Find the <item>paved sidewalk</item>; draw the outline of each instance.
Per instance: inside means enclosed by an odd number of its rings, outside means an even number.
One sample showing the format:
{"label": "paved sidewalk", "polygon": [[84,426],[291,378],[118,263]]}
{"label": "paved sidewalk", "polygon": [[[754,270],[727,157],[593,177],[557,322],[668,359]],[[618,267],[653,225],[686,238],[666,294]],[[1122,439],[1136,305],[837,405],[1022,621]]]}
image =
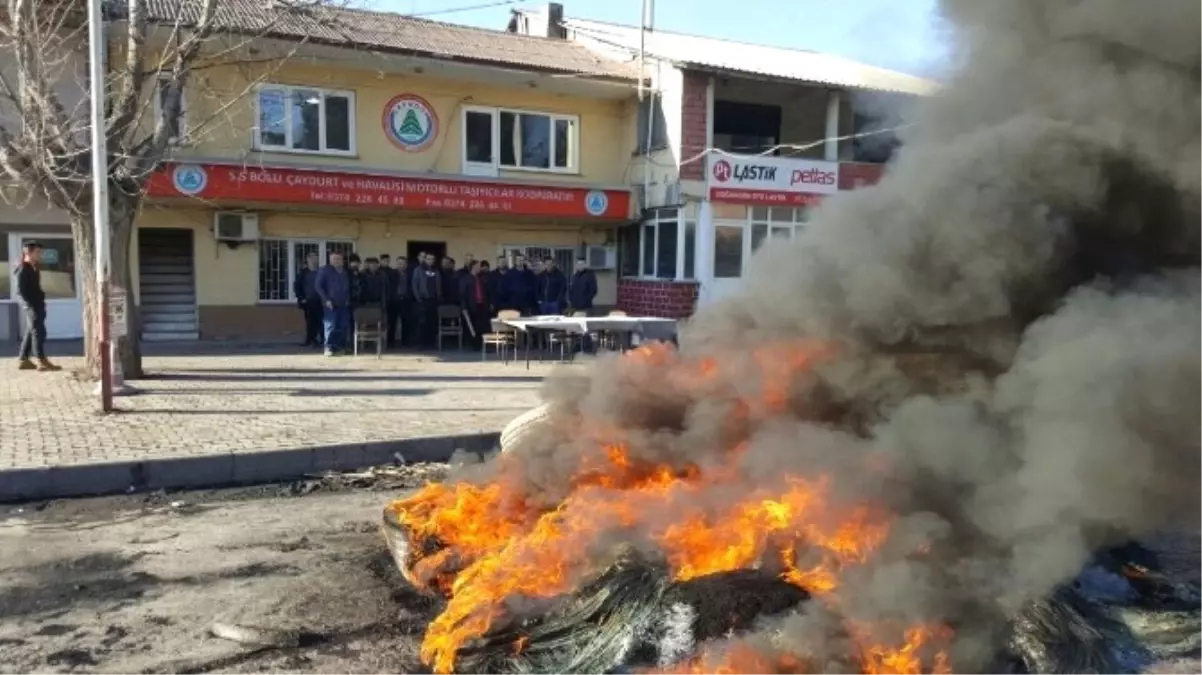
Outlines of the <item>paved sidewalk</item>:
{"label": "paved sidewalk", "polygon": [[[149,379],[131,382],[141,393],[117,399],[118,413],[102,416],[93,383],[79,380],[71,371],[83,366],[80,358],[57,358],[65,371],[47,374],[16,370],[11,363],[0,364],[0,473],[22,470],[221,456],[243,459],[243,466],[260,454],[259,471],[267,471],[265,452],[329,447],[332,455],[303,460],[318,469],[327,464],[354,466],[357,461],[390,456],[397,441],[496,434],[509,420],[536,404],[545,366],[533,369],[464,357],[456,361],[412,355],[326,359],[319,354],[269,347],[242,354],[221,353],[233,347],[207,346],[203,355],[144,357]],[[376,450],[370,458],[354,454]]]}

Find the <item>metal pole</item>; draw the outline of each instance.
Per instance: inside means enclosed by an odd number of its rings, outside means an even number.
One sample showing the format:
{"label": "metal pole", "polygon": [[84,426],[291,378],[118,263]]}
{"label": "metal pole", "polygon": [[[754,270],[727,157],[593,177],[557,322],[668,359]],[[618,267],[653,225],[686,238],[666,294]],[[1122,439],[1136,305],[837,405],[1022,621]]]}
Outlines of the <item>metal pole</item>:
{"label": "metal pole", "polygon": [[96,285],[99,297],[95,298],[99,305],[94,310],[98,315],[101,368],[100,392],[103,411],[110,413],[113,409],[112,373],[113,369],[109,319],[109,286],[111,255],[111,245],[108,222],[108,192],[107,179],[108,169],[104,112],[105,78],[104,66],[106,48],[103,31],[102,0],[88,0],[89,42],[89,82],[90,86],[93,213]]}

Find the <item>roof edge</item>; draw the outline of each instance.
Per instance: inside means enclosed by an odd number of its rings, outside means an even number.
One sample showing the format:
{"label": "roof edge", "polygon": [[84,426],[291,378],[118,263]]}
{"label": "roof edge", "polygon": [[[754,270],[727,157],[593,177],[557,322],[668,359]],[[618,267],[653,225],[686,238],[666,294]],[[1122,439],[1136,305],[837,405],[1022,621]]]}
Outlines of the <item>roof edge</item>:
{"label": "roof edge", "polygon": [[744,79],[748,79],[784,83],[803,83],[833,89],[858,90],[919,96],[929,96],[935,94],[940,88],[938,84],[920,78],[916,78],[931,85],[929,89],[921,91],[909,89],[827,82],[815,79],[797,78],[768,74],[696,62],[675,60],[665,57],[657,57],[683,70],[689,70],[717,75],[734,76]]}

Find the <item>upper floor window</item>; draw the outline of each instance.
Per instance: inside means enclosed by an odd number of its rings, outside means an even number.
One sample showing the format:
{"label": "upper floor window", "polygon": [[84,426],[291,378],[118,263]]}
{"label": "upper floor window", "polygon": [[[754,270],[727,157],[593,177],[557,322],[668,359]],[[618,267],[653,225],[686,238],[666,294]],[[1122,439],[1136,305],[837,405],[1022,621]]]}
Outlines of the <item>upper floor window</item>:
{"label": "upper floor window", "polygon": [[154,81],[155,87],[153,102],[155,128],[161,119],[168,126],[169,139],[171,143],[180,143],[187,136],[187,102],[184,90],[180,88],[179,114],[170,118],[166,117],[167,100],[171,78],[171,74],[167,72],[160,72]]}
{"label": "upper floor window", "polygon": [[714,102],[713,117],[713,143],[716,148],[738,154],[752,154],[769,153],[773,155],[780,155],[776,146],[779,142],[782,122],[782,108],[778,106],[719,100]]}
{"label": "upper floor window", "polygon": [[668,141],[665,116],[662,109],[660,96],[652,91],[638,104],[637,123],[637,134],[636,145],[638,154],[643,154],[668,147]]}
{"label": "upper floor window", "polygon": [[354,92],[270,84],[259,86],[256,102],[257,123],[255,145],[257,150],[348,155],[355,153]]}
{"label": "upper floor window", "polygon": [[464,137],[463,152],[464,172],[479,175],[495,174],[497,168],[557,172],[574,172],[578,170],[578,150],[579,120],[577,116],[492,108],[469,107],[464,109]]}

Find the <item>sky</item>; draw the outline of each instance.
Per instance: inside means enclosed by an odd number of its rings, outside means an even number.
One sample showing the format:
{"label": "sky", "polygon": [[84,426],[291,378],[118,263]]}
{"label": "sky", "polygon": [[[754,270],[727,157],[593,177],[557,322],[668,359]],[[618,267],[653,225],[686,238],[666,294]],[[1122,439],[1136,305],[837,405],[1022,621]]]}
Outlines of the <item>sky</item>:
{"label": "sky", "polygon": [[[759,44],[832,53],[873,65],[920,75],[936,75],[945,56],[935,0],[658,0],[655,4],[655,28]],[[503,30],[514,7],[536,7],[544,3],[512,0],[360,0],[356,4],[372,9],[409,14],[429,19]],[[643,0],[560,0],[566,16],[638,25]]]}

